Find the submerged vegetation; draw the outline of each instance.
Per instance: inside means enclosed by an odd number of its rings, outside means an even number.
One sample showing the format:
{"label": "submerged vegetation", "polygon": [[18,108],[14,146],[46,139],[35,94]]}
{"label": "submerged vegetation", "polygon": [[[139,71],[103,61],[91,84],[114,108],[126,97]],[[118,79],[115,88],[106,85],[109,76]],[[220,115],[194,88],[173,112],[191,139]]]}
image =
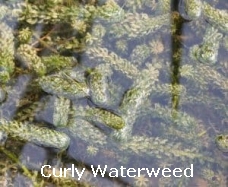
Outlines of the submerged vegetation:
{"label": "submerged vegetation", "polygon": [[[46,186],[51,183],[57,186],[101,186],[108,182],[101,178],[95,178],[88,170],[81,182],[72,177],[60,178],[43,178],[40,174],[40,166],[47,163],[58,168],[74,163],[80,168],[92,165],[108,165],[108,169],[122,166],[134,168],[151,167],[177,167],[183,169],[193,164],[196,177],[191,180],[185,177],[175,178],[159,177],[155,182],[144,174],[135,178],[119,178],[112,181],[113,185],[151,186],[155,183],[163,187],[200,185],[201,180],[209,186],[225,186],[227,182],[228,122],[227,118],[228,94],[227,62],[228,46],[228,11],[215,7],[228,6],[225,1],[180,0],[179,7],[169,4],[169,0],[142,0],[137,1],[127,0],[123,3],[118,0],[90,1],[62,0],[15,1],[1,1],[0,6],[0,119],[1,157],[0,164],[7,163],[1,171],[1,182],[11,181],[15,186],[21,183],[37,186]],[[38,161],[42,164],[34,163],[32,151],[41,154],[43,150],[48,156]],[[23,157],[24,142],[30,142],[31,151]],[[17,169],[16,176],[12,171],[12,167]],[[183,31],[185,25],[188,31]],[[49,170],[44,171],[48,174]]]}

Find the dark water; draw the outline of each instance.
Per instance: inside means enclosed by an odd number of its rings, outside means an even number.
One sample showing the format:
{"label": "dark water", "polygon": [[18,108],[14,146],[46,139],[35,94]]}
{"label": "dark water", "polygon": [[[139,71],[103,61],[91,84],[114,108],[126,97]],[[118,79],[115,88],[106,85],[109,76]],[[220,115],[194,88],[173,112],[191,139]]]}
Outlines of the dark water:
{"label": "dark water", "polygon": [[[227,32],[221,31],[223,38],[220,43],[216,63],[201,63],[196,58],[192,57],[190,51],[194,45],[202,45],[207,28],[212,26],[202,14],[198,19],[190,21],[183,19],[177,11],[179,3],[174,1],[172,7],[164,1],[127,1],[123,3],[119,1],[98,1],[65,1],[28,1],[24,2],[12,1],[1,1],[0,19],[2,23],[0,36],[2,41],[1,53],[11,55],[14,66],[12,72],[5,67],[10,67],[10,63],[6,60],[1,62],[1,72],[7,72],[9,77],[6,81],[1,80],[1,88],[7,95],[0,104],[1,118],[24,122],[29,121],[34,125],[41,127],[46,127],[66,134],[70,139],[70,146],[64,151],[44,146],[39,146],[25,140],[21,134],[19,137],[9,136],[1,148],[0,156],[1,172],[1,182],[7,186],[85,186],[208,186],[227,186],[227,155],[216,148],[215,139],[218,134],[227,132],[227,91],[228,87],[227,70],[227,57],[228,51]],[[120,133],[120,141],[115,136],[118,131],[100,123],[85,123],[79,118],[74,118],[72,113],[64,115],[68,109],[62,109],[58,115],[70,117],[66,125],[60,128],[55,126],[54,119],[55,108],[54,101],[55,95],[62,96],[60,92],[46,93],[37,83],[40,78],[67,71],[72,71],[69,77],[82,83],[87,77],[87,69],[96,68],[101,64],[107,64],[112,71],[107,76],[107,88],[110,93],[107,103],[101,104],[94,102],[90,94],[82,98],[70,98],[70,110],[75,107],[76,113],[79,106],[97,107],[109,111],[122,117],[129,127],[129,131]],[[213,7],[226,10],[227,1],[207,1]],[[130,90],[136,88],[135,96],[125,106],[123,103]],[[25,44],[30,46],[31,51],[25,49],[20,51],[20,46]],[[42,139],[50,139],[51,135],[44,133]],[[94,171],[101,168],[102,172],[94,176]],[[7,37],[11,33],[14,38],[11,42]],[[65,178],[64,170],[69,169]],[[44,60],[53,56],[57,56],[50,60]],[[105,76],[106,68],[101,70]],[[10,51],[10,46],[14,48],[14,52]],[[150,173],[153,169],[159,173]],[[46,68],[43,74],[42,65]],[[1,59],[7,59],[3,54]],[[44,167],[46,173],[42,173]]]}

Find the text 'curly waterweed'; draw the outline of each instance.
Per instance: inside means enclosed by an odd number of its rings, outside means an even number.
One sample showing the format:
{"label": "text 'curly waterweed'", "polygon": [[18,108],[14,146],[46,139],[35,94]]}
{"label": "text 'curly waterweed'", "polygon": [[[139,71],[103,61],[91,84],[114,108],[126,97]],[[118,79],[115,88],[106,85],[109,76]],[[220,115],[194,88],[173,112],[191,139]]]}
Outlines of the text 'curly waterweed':
{"label": "text 'curly waterweed'", "polygon": [[[106,165],[102,168],[99,164],[96,168],[95,166],[91,165],[91,170],[94,177],[100,176],[104,177],[108,175],[108,176],[112,178],[117,177],[128,177],[132,178],[135,177],[139,177],[145,173],[150,177],[171,177],[173,176],[178,178],[184,176],[188,178],[193,176],[193,164],[191,164],[189,168],[182,169],[180,168],[176,168],[172,169],[168,168],[136,168],[138,169],[132,168],[126,168],[122,166],[119,168],[111,168],[109,170],[107,165]],[[57,168],[53,167],[50,165],[45,165],[41,167],[41,174],[42,176],[47,178],[52,177],[73,177],[71,178],[77,177],[77,180],[80,180],[82,178],[84,171],[85,173],[86,168],[78,168],[73,165],[75,164],[72,164],[72,166],[68,168]],[[50,171],[48,172],[44,172],[48,170]]]}

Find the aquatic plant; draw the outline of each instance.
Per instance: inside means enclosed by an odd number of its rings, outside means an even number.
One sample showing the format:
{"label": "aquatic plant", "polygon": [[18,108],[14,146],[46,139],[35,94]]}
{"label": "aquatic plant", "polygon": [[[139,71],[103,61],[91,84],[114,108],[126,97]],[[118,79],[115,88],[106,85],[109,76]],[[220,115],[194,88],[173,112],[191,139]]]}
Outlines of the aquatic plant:
{"label": "aquatic plant", "polygon": [[191,50],[191,55],[196,57],[200,62],[204,63],[208,63],[212,64],[216,63],[218,55],[219,44],[223,36],[221,33],[218,33],[218,30],[213,27],[209,27],[206,31],[202,44],[201,44],[197,46],[193,46]]}
{"label": "aquatic plant", "polygon": [[140,187],[144,187],[148,186],[149,179],[144,176],[146,175],[141,175],[140,177],[136,177],[135,180],[134,184],[136,185],[134,186]]}
{"label": "aquatic plant", "polygon": [[[184,13],[172,12],[170,1],[164,0],[150,2],[146,0],[120,2],[112,0],[97,3],[93,2],[88,3],[76,1],[51,0],[41,4],[33,1],[19,2],[4,2],[0,7],[0,15],[1,25],[0,29],[1,45],[0,81],[3,85],[0,89],[1,113],[0,117],[1,121],[0,130],[6,133],[17,141],[28,141],[43,147],[57,148],[68,153],[70,157],[77,160],[76,154],[72,154],[66,150],[72,140],[69,150],[79,152],[73,142],[75,138],[78,144],[83,143],[83,150],[87,155],[84,160],[86,164],[94,163],[92,159],[100,156],[100,161],[111,163],[109,159],[116,160],[112,167],[125,164],[136,168],[137,163],[130,163],[135,159],[153,160],[156,166],[170,165],[184,167],[192,163],[201,174],[198,175],[211,184],[224,184],[226,173],[227,163],[217,155],[218,151],[227,153],[227,134],[218,135],[226,128],[227,108],[227,95],[228,83],[224,65],[221,61],[223,52],[227,53],[227,42],[219,42],[227,38],[227,12],[216,8],[204,1],[181,1]],[[181,15],[184,19],[195,20],[196,31],[202,34],[203,38],[193,46],[178,49],[180,37],[176,35],[180,26],[184,22]],[[160,177],[159,186],[186,186],[190,185],[190,180],[185,178],[164,180]],[[127,182],[131,185],[145,185],[149,182],[147,178],[142,177]],[[53,184],[64,186],[71,182],[77,185],[78,183],[68,179],[64,181],[52,179]],[[18,78],[23,77],[19,85],[17,89],[12,88]],[[144,124],[143,119],[149,116],[152,124]],[[172,49],[166,40],[170,38],[174,41]],[[218,116],[216,123],[221,123],[221,128],[215,125],[214,116]],[[199,25],[204,18],[210,24]],[[181,61],[182,54],[188,54]],[[215,176],[220,180],[212,181]],[[13,23],[19,21],[16,28]],[[154,11],[156,6],[160,11]],[[22,89],[28,87],[27,92]],[[216,145],[219,149],[212,149]]]}
{"label": "aquatic plant", "polygon": [[182,17],[188,20],[192,20],[197,19],[201,16],[202,10],[202,5],[203,5],[201,0],[191,0],[193,1],[187,0],[185,1],[181,0],[179,3],[179,11]]}
{"label": "aquatic plant", "polygon": [[66,75],[67,76],[61,75],[51,75],[49,76],[41,77],[39,81],[39,83],[43,90],[48,93],[66,97],[67,98],[72,99],[76,98],[75,99],[84,97],[88,96],[89,92],[89,91],[85,83],[81,83],[74,80]]}
{"label": "aquatic plant", "polygon": [[[1,119],[1,121],[0,130],[4,131],[8,133],[13,137],[18,138],[22,140],[29,141],[39,145],[44,145],[48,147],[58,148],[58,149],[62,150],[66,149],[69,145],[70,141],[69,137],[67,136],[63,133],[59,132],[46,128],[42,127],[38,127],[34,125],[24,123],[24,124],[16,122],[17,121],[8,121]],[[48,139],[45,138],[48,133]]]}
{"label": "aquatic plant", "polygon": [[219,149],[224,152],[228,152],[228,139],[227,134],[220,134],[222,135],[218,135],[216,139],[216,144],[217,144]]}
{"label": "aquatic plant", "polygon": [[13,37],[14,39],[13,33],[13,29],[3,22],[1,22],[0,27],[0,36],[1,40],[0,45],[1,45],[0,50],[0,56],[1,60],[0,65],[1,69],[0,70],[0,82],[4,84],[5,83],[7,83],[10,79],[11,76],[14,71],[15,66],[14,59],[14,44]]}

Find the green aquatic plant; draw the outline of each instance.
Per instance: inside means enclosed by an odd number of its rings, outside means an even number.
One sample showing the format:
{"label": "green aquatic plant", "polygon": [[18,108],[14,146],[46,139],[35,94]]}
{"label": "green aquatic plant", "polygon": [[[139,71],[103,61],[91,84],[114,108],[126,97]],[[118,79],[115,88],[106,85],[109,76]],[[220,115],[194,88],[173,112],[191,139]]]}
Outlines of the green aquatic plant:
{"label": "green aquatic plant", "polygon": [[95,156],[98,152],[98,148],[92,146],[88,146],[87,149],[88,155],[91,156]]}
{"label": "green aquatic plant", "polygon": [[216,27],[217,27],[222,31],[226,33],[228,30],[228,14],[226,10],[223,10],[217,9],[211,6],[210,4],[205,1],[203,3],[203,13],[205,17],[206,20]]}
{"label": "green aquatic plant", "polygon": [[108,76],[112,75],[111,74],[111,69],[110,71],[108,67],[104,67],[106,66],[102,64],[96,67],[96,69],[89,70],[87,73],[88,73],[88,85],[90,89],[91,100],[96,104],[100,106],[104,106],[108,104],[110,101],[110,94],[108,90]]}
{"label": "green aquatic plant", "polygon": [[0,87],[0,103],[3,102],[6,98],[6,94],[5,90]]}
{"label": "green aquatic plant", "polygon": [[120,52],[122,54],[126,54],[127,53],[128,45],[127,41],[123,40],[118,40],[117,42],[116,40],[115,46],[118,52]]}
{"label": "green aquatic plant", "polygon": [[155,32],[159,29],[164,26],[168,26],[170,23],[170,14],[168,13],[169,14],[160,15],[156,17],[150,17],[146,14],[129,14],[125,15],[127,19],[123,19],[122,21],[112,25],[110,29],[110,34],[114,35],[115,38],[120,38],[124,37],[130,39],[142,37],[150,34]]}
{"label": "green aquatic plant", "polygon": [[[76,160],[81,160],[76,155],[84,151],[87,155],[82,156],[86,164],[97,163],[97,155],[104,162],[113,163],[112,167],[125,164],[134,168],[141,163],[141,158],[148,160],[159,166],[177,166],[183,168],[190,163],[194,165],[204,179],[210,182],[214,175],[221,178],[226,175],[227,163],[216,153],[220,151],[227,152],[225,135],[218,135],[226,125],[227,109],[226,93],[228,88],[228,84],[220,51],[227,52],[225,41],[220,46],[220,42],[227,37],[226,24],[227,12],[215,8],[204,1],[185,1],[183,7],[188,19],[196,21],[195,25],[202,43],[198,42],[189,48],[184,45],[173,54],[173,50],[168,43],[170,37],[175,43],[186,36],[176,36],[177,30],[183,22],[180,16],[185,16],[181,13],[172,12],[170,1],[165,0],[153,1],[141,0],[122,3],[118,1],[110,0],[102,2],[56,1],[52,0],[42,3],[30,1],[0,5],[0,17],[2,26],[0,30],[2,44],[0,50],[4,52],[2,58],[0,72],[6,97],[2,97],[0,107],[1,121],[0,130],[17,140],[29,141],[42,147],[50,147],[65,150]],[[184,177],[177,180],[158,180],[160,186],[187,186],[192,182]],[[29,78],[17,84],[22,84],[15,90],[11,88],[19,77],[24,75]],[[64,185],[70,182],[78,185],[71,180],[64,181],[51,179],[55,185]],[[181,61],[176,76],[172,71],[175,63]],[[214,115],[222,126],[218,128],[214,123]],[[172,77],[181,77],[173,84],[169,83]],[[18,20],[17,31],[10,25]],[[178,103],[175,111],[170,106],[174,105],[174,101]],[[182,53],[189,54],[189,49],[191,56],[182,57]],[[219,150],[212,149],[214,144],[218,146]],[[133,185],[135,181],[128,180],[129,185]],[[47,127],[39,127],[40,122]],[[150,123],[143,120],[149,117]],[[205,24],[204,18],[210,23]],[[169,60],[171,55],[174,62]],[[137,164],[131,161],[138,160]],[[28,88],[27,92],[22,90]],[[14,106],[15,110],[11,111]]]}
{"label": "green aquatic plant", "polygon": [[97,146],[98,144],[98,147],[103,146],[107,143],[107,138],[105,134],[98,128],[93,125],[89,122],[81,118],[76,118],[78,119],[70,119],[68,124],[67,127],[72,135],[75,137],[78,137],[83,140],[87,142],[90,138],[91,139],[90,144],[91,145]]}
{"label": "green aquatic plant", "polygon": [[103,109],[99,108],[92,108],[84,107],[86,108],[80,107],[75,107],[74,112],[75,110],[74,116],[77,117],[87,119],[85,120],[90,121],[96,123],[101,123],[106,125],[110,127],[118,130],[123,128],[125,125],[125,121],[119,116],[118,115]]}
{"label": "green aquatic plant", "polygon": [[187,0],[185,1],[181,0],[179,3],[179,11],[182,17],[188,20],[192,20],[197,19],[201,16],[203,3],[202,2],[201,0]]}
{"label": "green aquatic plant", "polygon": [[141,108],[144,103],[146,98],[150,95],[151,91],[151,85],[153,85],[157,80],[157,78],[159,74],[158,70],[149,64],[147,64],[147,68],[142,71],[139,75],[135,81],[135,84],[124,94],[123,99],[120,106],[119,111],[125,120],[127,124],[126,123],[126,127],[125,127],[119,131],[114,132],[113,136],[120,140],[128,139],[132,132],[133,124],[134,124],[137,117],[136,113],[137,113],[138,109]]}
{"label": "green aquatic plant", "polygon": [[116,17],[121,10],[121,7],[113,1],[109,0],[104,5],[96,7],[93,5],[86,4],[88,5],[83,6],[80,4],[76,3],[71,6],[63,6],[62,3],[56,2],[47,2],[43,5],[39,4],[35,4],[23,2],[17,3],[15,9],[14,7],[15,16],[21,21],[33,25],[37,23],[46,23],[44,24],[52,23],[56,23],[65,22],[70,23],[73,25],[75,24],[75,20],[81,20],[86,22],[94,19],[98,18],[110,21],[115,21]]}
{"label": "green aquatic plant", "polygon": [[221,33],[218,33],[218,30],[213,27],[209,27],[206,31],[205,35],[203,39],[203,43],[199,45],[195,46],[192,47],[191,51],[191,55],[196,57],[200,62],[205,63],[212,64],[216,63],[218,55],[218,51],[220,44],[220,42],[223,36]]}
{"label": "green aquatic plant", "polygon": [[146,62],[145,61],[150,55],[150,48],[146,45],[139,45],[135,47],[131,54],[130,58],[132,63],[137,64],[135,65],[140,65],[144,63],[142,62]]}
{"label": "green aquatic plant", "polygon": [[[171,7],[172,5],[170,1],[168,0],[161,0],[157,1],[153,2],[153,4],[156,2],[157,2],[156,6],[154,9],[155,9],[155,12],[158,11],[159,14],[162,14],[171,13]],[[157,9],[156,11],[156,7],[157,8]]]}
{"label": "green aquatic plant", "polygon": [[19,42],[23,44],[24,43],[28,43],[30,40],[32,36],[32,32],[29,27],[27,27],[25,28],[20,30],[18,34],[18,38]]}
{"label": "green aquatic plant", "polygon": [[63,97],[54,97],[53,100],[54,100],[53,107],[54,105],[53,118],[53,125],[57,127],[65,127],[67,125],[68,121],[68,117],[70,110],[70,100]]}
{"label": "green aquatic plant", "polygon": [[15,67],[14,58],[14,42],[13,37],[14,39],[13,33],[13,29],[3,22],[1,22],[0,27],[0,40],[1,38],[0,45],[0,56],[1,60],[0,65],[0,82],[3,83],[7,83],[10,79],[11,76],[14,71]]}
{"label": "green aquatic plant", "polygon": [[22,123],[15,121],[9,121],[2,119],[1,118],[0,130],[5,132],[9,134],[11,136],[25,141],[29,141],[39,145],[44,145],[48,147],[57,148],[61,150],[65,150],[69,145],[70,141],[69,137],[66,134],[53,130],[44,127],[40,127],[27,123]]}
{"label": "green aquatic plant", "polygon": [[137,66],[136,68],[131,62],[130,62],[126,59],[120,57],[116,54],[113,52],[109,52],[107,48],[104,48],[100,47],[98,48],[89,48],[86,52],[89,56],[92,59],[101,60],[108,63],[111,67],[120,71],[126,75],[128,77],[132,79],[137,76],[138,72]]}
{"label": "green aquatic plant", "polygon": [[16,53],[16,57],[20,62],[22,66],[33,71],[39,75],[40,76],[44,75],[46,72],[46,67],[42,62],[40,57],[36,54],[36,50],[31,46],[27,44],[24,44],[19,46]]}
{"label": "green aquatic plant", "polygon": [[[226,90],[228,85],[227,85],[228,83],[226,78],[227,77],[220,73],[216,70],[216,67],[212,67],[204,64],[199,63],[201,64],[197,64],[197,66],[191,66],[187,64],[182,66],[180,69],[180,74],[190,82],[194,83],[197,88],[203,91],[204,90],[208,90],[210,83],[213,82],[216,86],[221,88],[222,90]],[[204,76],[199,76],[202,74],[204,74]],[[197,61],[196,61],[197,63],[199,62]],[[188,61],[191,62],[193,61]]]}
{"label": "green aquatic plant", "polygon": [[144,187],[148,186],[149,180],[146,176],[145,178],[145,175],[141,175],[140,177],[137,177],[133,180],[135,180],[134,184],[136,185],[134,186],[140,187]]}
{"label": "green aquatic plant", "polygon": [[[16,182],[15,178],[18,176],[24,176],[24,184],[32,185],[36,187],[45,185],[44,184],[44,180],[39,178],[37,175],[37,172],[29,171],[29,170],[24,164],[20,162],[17,155],[16,155],[12,152],[1,146],[0,148],[0,152],[4,154],[0,156],[3,157],[4,161],[0,163],[1,167],[0,175],[1,181],[0,181],[2,185],[7,185],[11,186],[20,184],[18,183],[20,182]],[[21,174],[20,175],[18,167],[19,165],[22,170]]]}
{"label": "green aquatic plant", "polygon": [[209,22],[216,27],[217,27],[224,32],[227,32],[227,28],[228,14],[226,10],[220,10],[215,8],[205,1],[197,0],[190,1],[186,0],[188,1],[180,1],[179,6],[179,10],[183,18],[190,20],[199,19],[197,18],[203,17]]}
{"label": "green aquatic plant", "polygon": [[49,75],[51,76],[42,77],[39,79],[39,83],[43,90],[48,93],[56,95],[63,96],[70,99],[75,99],[84,97],[88,96],[89,92],[86,83],[81,83],[74,80],[66,75]]}
{"label": "green aquatic plant", "polygon": [[218,147],[218,149],[219,149],[223,152],[228,152],[228,135],[226,134],[220,134],[222,135],[218,135],[216,138],[216,143]]}
{"label": "green aquatic plant", "polygon": [[44,65],[46,68],[46,70],[48,73],[58,71],[64,68],[71,67],[72,67],[76,64],[77,64],[73,57],[67,57],[59,55],[51,55],[49,56],[45,56],[41,57],[41,61]]}

